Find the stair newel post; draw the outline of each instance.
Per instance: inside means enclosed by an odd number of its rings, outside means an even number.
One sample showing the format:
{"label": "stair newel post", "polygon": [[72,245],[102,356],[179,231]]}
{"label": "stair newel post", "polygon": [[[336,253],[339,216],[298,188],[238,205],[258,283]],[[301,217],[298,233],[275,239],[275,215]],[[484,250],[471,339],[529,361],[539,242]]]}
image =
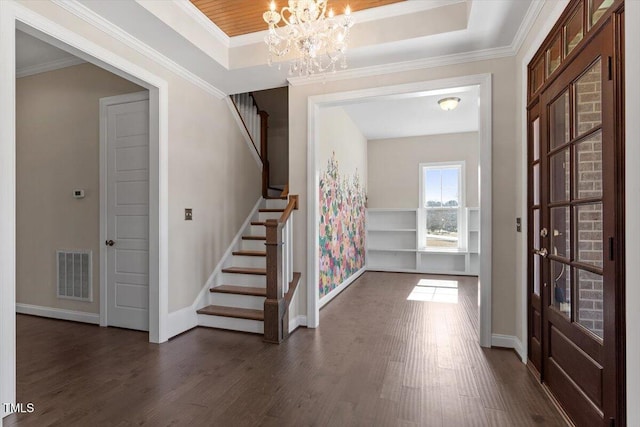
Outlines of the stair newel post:
{"label": "stair newel post", "polygon": [[264,342],[279,343],[283,341],[283,337],[282,319],[284,315],[285,305],[282,286],[283,272],[281,267],[283,255],[283,243],[280,238],[282,234],[282,225],[275,219],[266,220],[266,251],[267,255],[266,260],[267,264],[266,287],[266,299],[264,303]]}

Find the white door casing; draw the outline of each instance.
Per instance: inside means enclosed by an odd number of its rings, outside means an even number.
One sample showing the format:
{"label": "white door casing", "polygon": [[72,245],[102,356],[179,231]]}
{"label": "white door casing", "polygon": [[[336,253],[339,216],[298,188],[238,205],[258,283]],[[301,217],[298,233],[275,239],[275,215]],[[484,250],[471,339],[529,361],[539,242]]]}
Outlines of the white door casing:
{"label": "white door casing", "polygon": [[100,198],[103,204],[101,224],[104,246],[102,257],[101,298],[101,326],[114,326],[145,331],[149,330],[149,105],[147,92],[101,99],[101,121],[102,183],[101,188],[105,194]]}

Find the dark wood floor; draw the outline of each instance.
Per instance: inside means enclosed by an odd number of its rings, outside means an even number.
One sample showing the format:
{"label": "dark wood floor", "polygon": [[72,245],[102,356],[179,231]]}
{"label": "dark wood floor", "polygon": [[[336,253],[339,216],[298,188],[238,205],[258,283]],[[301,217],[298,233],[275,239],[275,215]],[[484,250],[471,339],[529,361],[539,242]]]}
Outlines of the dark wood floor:
{"label": "dark wood floor", "polygon": [[482,349],[477,345],[476,279],[460,278],[458,304],[449,304],[406,300],[418,281],[427,276],[368,272],[322,311],[320,329],[300,329],[282,346],[264,344],[259,336],[203,328],[195,329],[160,346],[147,343],[144,333],[18,315],[18,400],[35,403],[35,413],[9,416],[4,426],[169,426],[536,426],[562,426],[564,422],[512,350]]}

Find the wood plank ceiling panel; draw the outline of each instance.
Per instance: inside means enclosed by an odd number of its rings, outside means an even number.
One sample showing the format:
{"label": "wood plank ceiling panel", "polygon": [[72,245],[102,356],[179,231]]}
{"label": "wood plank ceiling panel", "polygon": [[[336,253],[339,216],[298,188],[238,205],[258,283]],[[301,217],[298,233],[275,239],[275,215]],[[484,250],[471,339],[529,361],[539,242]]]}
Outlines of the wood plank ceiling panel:
{"label": "wood plank ceiling panel", "polygon": [[[269,1],[243,0],[190,0],[196,7],[230,37],[266,30],[267,26],[262,17],[263,12],[269,8]],[[378,7],[407,0],[329,0],[329,7],[334,9],[336,14],[342,14],[347,4],[351,6],[352,11],[355,11]],[[276,0],[277,9],[278,11],[287,4],[286,0]]]}

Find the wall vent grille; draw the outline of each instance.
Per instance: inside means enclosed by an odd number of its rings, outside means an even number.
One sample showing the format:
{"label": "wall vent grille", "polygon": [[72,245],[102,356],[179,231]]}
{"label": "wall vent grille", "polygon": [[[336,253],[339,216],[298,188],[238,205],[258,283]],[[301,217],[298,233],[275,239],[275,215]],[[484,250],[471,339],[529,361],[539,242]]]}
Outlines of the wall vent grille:
{"label": "wall vent grille", "polygon": [[92,301],[92,255],[91,251],[81,250],[75,251],[59,250],[57,253],[57,292],[58,298],[73,299],[77,300]]}

